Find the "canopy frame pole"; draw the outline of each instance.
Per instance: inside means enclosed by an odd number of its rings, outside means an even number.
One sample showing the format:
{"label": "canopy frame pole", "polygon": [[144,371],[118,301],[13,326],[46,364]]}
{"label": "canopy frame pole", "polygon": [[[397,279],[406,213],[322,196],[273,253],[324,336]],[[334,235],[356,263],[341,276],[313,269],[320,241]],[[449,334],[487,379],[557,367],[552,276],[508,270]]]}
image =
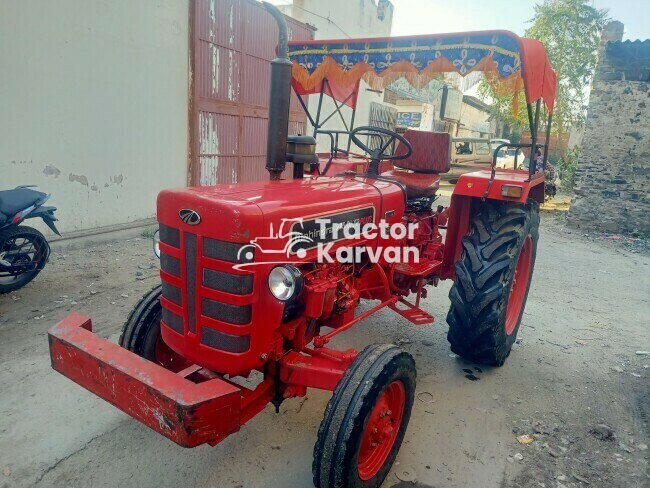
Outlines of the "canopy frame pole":
{"label": "canopy frame pole", "polygon": [[537,170],[535,166],[535,154],[537,151],[537,130],[539,126],[539,116],[541,100],[538,99],[535,105],[535,116],[533,119],[533,106],[529,103],[525,105],[528,111],[528,121],[530,125],[530,140],[531,144],[530,153],[530,158],[528,162],[528,181],[530,181]]}
{"label": "canopy frame pole", "polygon": [[546,170],[547,165],[549,148],[550,142],[550,136],[552,121],[552,114],[549,114],[547,118],[546,139],[544,149],[543,169]]}
{"label": "canopy frame pole", "polygon": [[[347,125],[340,110],[342,106],[341,107],[337,107],[331,114],[329,114],[325,120],[323,120],[319,127],[319,129],[323,127],[327,121],[329,121],[332,117],[338,113],[342,120],[345,128],[349,133],[350,130]],[[354,94],[355,93],[353,93],[345,99],[343,103],[347,102]],[[333,100],[336,105],[336,102],[333,98]]]}
{"label": "canopy frame pole", "polygon": [[333,116],[338,113],[339,116],[344,125],[345,129],[349,132],[350,130],[346,121],[341,111],[345,104],[355,93],[354,91],[343,101],[341,105],[339,105],[334,95],[328,80],[327,81],[326,85],[329,91],[330,98],[331,98],[336,108],[327,118],[321,125],[322,126]]}
{"label": "canopy frame pole", "polygon": [[321,111],[322,107],[324,91],[325,81],[326,83],[326,79],[325,77],[321,83],[321,89],[319,97],[319,101],[317,110],[316,119],[314,126],[313,137],[316,138],[317,132],[321,125],[319,125]]}
{"label": "canopy frame pole", "polygon": [[527,103],[527,110],[529,126],[531,131],[531,136],[532,138],[533,131],[534,119],[532,109],[532,105],[529,103]]}
{"label": "canopy frame pole", "polygon": [[310,123],[315,127],[315,123],[301,95],[296,93],[298,99]]}
{"label": "canopy frame pole", "polygon": [[[349,131],[352,132],[354,128],[355,117],[356,113],[356,103],[353,109],[352,108],[352,113],[350,123],[350,127]],[[349,154],[351,147],[351,143],[352,141],[350,137],[348,136],[347,146],[346,150],[348,154]]]}
{"label": "canopy frame pole", "polygon": [[537,133],[539,130],[539,115],[541,111],[541,106],[542,100],[538,98],[535,107],[535,131],[533,137],[532,143],[533,147],[531,156],[531,164],[528,165],[528,168],[530,175],[531,180],[533,176],[537,171],[537,164],[533,165],[536,159],[537,149]]}
{"label": "canopy frame pole", "polygon": [[[345,133],[349,134],[353,129],[356,115],[356,105],[352,110],[349,127],[343,115],[342,110],[345,105],[350,99],[358,94],[358,90],[355,90],[351,93],[339,104],[334,95],[328,80],[325,77],[321,83],[319,99],[315,121],[312,116],[304,100],[300,94],[296,93],[298,99],[309,121],[313,127],[313,137],[315,138],[320,133],[328,133],[333,140],[332,132],[336,132],[336,141],[332,140],[332,149],[337,155],[338,151],[338,139],[339,133]],[[322,128],[329,120],[338,113],[345,128],[345,131],[323,131]],[[321,121],[323,98],[327,87],[330,96],[336,108]],[[345,152],[349,153],[351,145],[351,140],[348,136],[347,147]]]}
{"label": "canopy frame pole", "polygon": [[[529,128],[530,128],[532,142],[534,142],[533,136],[534,132],[533,130],[534,122],[534,118],[532,108],[532,104],[527,102],[526,106],[527,108],[527,112],[529,124]],[[516,151],[515,153],[515,169],[517,165],[517,163],[518,154]],[[534,149],[532,149],[533,146],[531,145],[531,160],[532,158],[532,153],[534,153]],[[529,180],[530,178],[530,168],[531,166],[529,162],[529,164]],[[524,157],[524,161],[525,163],[525,159]]]}

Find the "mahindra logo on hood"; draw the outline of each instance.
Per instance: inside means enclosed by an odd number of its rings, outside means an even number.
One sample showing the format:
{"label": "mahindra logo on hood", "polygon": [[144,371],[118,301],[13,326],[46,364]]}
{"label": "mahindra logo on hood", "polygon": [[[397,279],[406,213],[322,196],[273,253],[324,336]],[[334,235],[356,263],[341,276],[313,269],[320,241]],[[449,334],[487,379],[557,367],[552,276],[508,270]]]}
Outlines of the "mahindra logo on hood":
{"label": "mahindra logo on hood", "polygon": [[191,209],[181,209],[179,212],[179,216],[182,221],[189,225],[196,225],[200,223],[201,219],[200,215],[195,211]]}

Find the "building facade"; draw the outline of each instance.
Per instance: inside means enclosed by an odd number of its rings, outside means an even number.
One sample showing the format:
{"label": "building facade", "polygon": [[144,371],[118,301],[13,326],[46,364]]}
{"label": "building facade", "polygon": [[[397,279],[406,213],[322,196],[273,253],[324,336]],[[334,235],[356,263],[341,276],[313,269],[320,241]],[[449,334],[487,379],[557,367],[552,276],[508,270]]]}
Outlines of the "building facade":
{"label": "building facade", "polygon": [[650,40],[622,42],[623,24],[619,22],[610,22],[603,31],[598,64],[590,96],[590,102],[584,136],[582,142],[577,174],[577,188],[568,216],[568,223],[581,228],[612,232],[650,232]]}
{"label": "building facade", "polygon": [[[30,183],[53,195],[49,203],[58,207],[59,227],[64,235],[148,222],[155,215],[157,193],[164,188],[257,180],[268,176],[264,168],[269,96],[270,64],[278,40],[277,25],[259,2],[252,0],[140,0],[131,2],[70,0],[47,2],[7,0],[0,3],[0,68],[2,72],[0,126],[0,190]],[[292,132],[304,132],[305,116],[294,96],[290,118]],[[287,19],[290,38],[311,39],[313,30],[293,19]],[[48,235],[48,229],[34,221]]]}
{"label": "building facade", "polygon": [[90,2],[78,0],[62,0],[54,2],[27,2],[19,0],[5,0],[0,7],[0,98],[2,105],[0,118],[0,188],[6,189],[25,184],[39,185],[39,190],[53,194],[49,203],[58,207],[59,228],[65,233],[132,222],[155,215],[156,194],[163,188],[186,185],[188,140],[188,0],[144,0],[136,2]]}

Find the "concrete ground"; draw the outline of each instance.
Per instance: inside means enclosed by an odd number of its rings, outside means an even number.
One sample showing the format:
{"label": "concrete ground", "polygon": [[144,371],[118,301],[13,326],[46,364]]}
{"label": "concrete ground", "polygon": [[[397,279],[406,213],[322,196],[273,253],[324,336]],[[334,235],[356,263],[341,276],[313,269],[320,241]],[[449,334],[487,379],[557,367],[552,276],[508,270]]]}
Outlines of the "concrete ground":
{"label": "concrete ground", "polygon": [[[338,346],[362,348],[370,342],[396,342],[415,356],[418,368],[417,401],[398,460],[383,486],[458,487],[617,487],[648,486],[648,454],[650,402],[649,356],[635,353],[650,350],[649,320],[650,258],[615,241],[589,238],[564,228],[556,215],[543,214],[537,265],[518,342],[505,366],[497,368],[478,367],[450,354],[446,338],[449,282],[431,290],[423,306],[437,317],[435,324],[417,328],[386,309],[338,338]],[[270,407],[217,447],[180,448],[50,369],[46,331],[73,309],[92,317],[97,335],[116,341],[127,314],[141,296],[158,283],[157,267],[149,239],[133,237],[92,243],[82,248],[58,242],[46,270],[31,284],[16,293],[0,296],[0,487],[270,487],[310,487],[312,449],[329,393],[309,390],[307,398],[285,401],[278,416]],[[521,445],[515,437],[531,433],[535,439],[531,445]]]}

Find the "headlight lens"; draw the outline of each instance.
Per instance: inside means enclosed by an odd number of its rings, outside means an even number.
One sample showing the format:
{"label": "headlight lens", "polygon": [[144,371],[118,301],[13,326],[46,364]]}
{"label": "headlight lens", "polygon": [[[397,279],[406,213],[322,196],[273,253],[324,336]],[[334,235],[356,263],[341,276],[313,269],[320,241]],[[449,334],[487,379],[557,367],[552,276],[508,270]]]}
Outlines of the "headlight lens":
{"label": "headlight lens", "polygon": [[274,268],[269,275],[268,282],[271,293],[279,300],[286,301],[290,300],[298,296],[302,290],[303,286],[303,279],[302,274],[299,269],[291,265],[282,265]]}
{"label": "headlight lens", "polygon": [[161,255],[160,248],[160,234],[158,229],[154,234],[153,239],[153,248],[154,252],[159,259]]}

